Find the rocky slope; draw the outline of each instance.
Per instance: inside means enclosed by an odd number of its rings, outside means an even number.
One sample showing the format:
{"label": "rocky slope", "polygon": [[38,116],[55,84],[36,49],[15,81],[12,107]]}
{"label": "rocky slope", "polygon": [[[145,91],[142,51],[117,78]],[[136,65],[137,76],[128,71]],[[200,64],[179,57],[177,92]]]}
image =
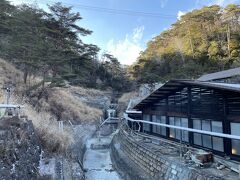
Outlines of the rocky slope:
{"label": "rocky slope", "polygon": [[41,147],[39,139],[34,129],[31,121],[24,121],[15,117],[13,118],[9,118],[1,119],[0,124],[0,175],[1,179],[7,179],[5,180],[14,179],[34,179],[39,178],[38,169],[41,151]]}

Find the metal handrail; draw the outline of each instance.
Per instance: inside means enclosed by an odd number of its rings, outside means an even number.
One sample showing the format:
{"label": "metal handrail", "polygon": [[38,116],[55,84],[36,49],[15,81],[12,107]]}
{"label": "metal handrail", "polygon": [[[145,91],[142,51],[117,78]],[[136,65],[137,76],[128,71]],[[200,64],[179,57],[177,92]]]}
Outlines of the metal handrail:
{"label": "metal handrail", "polygon": [[119,118],[113,117],[109,117],[103,121],[100,125],[100,128],[102,126],[107,122],[113,120],[119,120]]}
{"label": "metal handrail", "polygon": [[124,114],[124,118],[128,121],[134,122],[138,122],[154,125],[165,127],[176,129],[192,132],[203,134],[215,136],[220,137],[232,139],[240,140],[240,136],[228,134],[221,133],[208,131],[195,129],[191,128],[189,128],[178,126],[170,125],[161,123],[153,122],[142,120],[137,120],[130,118],[129,118],[127,114]]}

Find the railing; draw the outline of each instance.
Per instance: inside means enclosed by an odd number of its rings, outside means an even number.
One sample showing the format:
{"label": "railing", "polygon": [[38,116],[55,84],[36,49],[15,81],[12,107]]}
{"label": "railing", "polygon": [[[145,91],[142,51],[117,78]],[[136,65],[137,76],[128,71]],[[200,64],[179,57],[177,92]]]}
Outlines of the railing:
{"label": "railing", "polygon": [[0,117],[3,117],[4,116],[7,109],[12,109],[15,110],[11,112],[15,115],[21,116],[20,115],[20,109],[24,107],[24,106],[17,105],[11,104],[0,104],[0,109],[3,109],[4,111],[5,112],[0,111]]}
{"label": "railing", "polygon": [[[206,131],[195,129],[176,126],[165,124],[154,122],[147,121],[141,120],[136,120],[129,117],[128,116],[127,114],[124,114],[123,121],[124,119],[126,124],[129,121],[138,123],[140,129],[141,128],[140,123],[144,123],[154,125],[170,128],[182,130],[192,132],[220,137],[232,139],[240,140],[240,136],[227,134],[214,132]],[[180,144],[176,143],[174,143],[166,139],[156,137],[145,134],[139,133],[139,129],[138,131],[137,129],[138,132],[134,132],[134,134],[136,133],[137,136],[140,136],[146,138],[152,139],[159,140],[168,144],[171,144],[175,146],[180,148],[180,157],[182,157],[183,149],[184,148],[188,150],[192,151],[196,151],[196,148],[190,146],[186,146],[186,145],[183,147],[182,141],[180,139]],[[233,162],[224,161],[227,160],[222,157],[216,155],[217,158],[214,160],[217,162],[224,165],[225,166],[239,174],[239,178],[240,176],[240,167],[239,163]]]}
{"label": "railing", "polygon": [[104,125],[106,123],[115,123],[119,121],[119,118],[113,117],[109,117],[103,121],[100,125],[100,127]]}
{"label": "railing", "polygon": [[208,131],[201,130],[190,128],[183,127],[160,123],[147,121],[143,120],[137,120],[130,118],[129,118],[127,114],[124,114],[124,118],[128,121],[140,123],[142,123],[154,125],[165,127],[187,131],[197,133],[209,135],[214,136],[226,138],[240,140],[240,136],[228,134],[221,133]]}

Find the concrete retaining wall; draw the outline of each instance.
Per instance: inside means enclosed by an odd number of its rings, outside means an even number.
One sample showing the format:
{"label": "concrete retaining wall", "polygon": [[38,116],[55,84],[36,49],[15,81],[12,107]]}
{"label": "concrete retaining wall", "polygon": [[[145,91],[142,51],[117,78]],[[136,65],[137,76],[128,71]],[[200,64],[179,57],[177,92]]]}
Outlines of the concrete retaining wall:
{"label": "concrete retaining wall", "polygon": [[[154,152],[154,150],[141,143],[136,141],[130,137],[122,131],[118,131],[120,132],[114,137],[111,148],[112,148],[112,156],[115,160],[116,165],[117,164],[121,163],[120,168],[118,164],[117,166],[128,175],[128,179],[156,179],[177,180],[181,179],[188,180],[201,180],[205,179],[207,180],[220,179],[215,177],[208,174],[204,174],[197,170],[192,168],[191,169],[185,165],[180,163],[181,162],[176,162],[172,159],[158,153]],[[130,165],[129,166],[129,162],[134,163],[134,166]],[[145,176],[142,175],[145,174]]]}

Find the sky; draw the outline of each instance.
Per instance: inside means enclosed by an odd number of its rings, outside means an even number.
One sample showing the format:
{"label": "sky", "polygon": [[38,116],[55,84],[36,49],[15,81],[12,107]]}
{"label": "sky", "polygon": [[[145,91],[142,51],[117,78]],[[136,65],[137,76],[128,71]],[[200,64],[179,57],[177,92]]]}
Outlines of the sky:
{"label": "sky", "polygon": [[114,55],[123,64],[129,65],[135,62],[140,52],[146,48],[148,42],[154,37],[158,35],[163,31],[171,27],[171,25],[179,19],[181,15],[194,9],[210,5],[217,4],[223,6],[232,3],[240,4],[240,0],[8,0],[17,5],[23,3],[37,3],[40,8],[47,10],[46,4],[52,4],[55,2],[62,2],[63,5],[69,6],[73,6],[73,11],[80,12],[83,19],[77,23],[79,26],[89,29],[93,31],[92,35],[81,38],[86,43],[98,45],[101,49],[101,53],[107,52]]}

